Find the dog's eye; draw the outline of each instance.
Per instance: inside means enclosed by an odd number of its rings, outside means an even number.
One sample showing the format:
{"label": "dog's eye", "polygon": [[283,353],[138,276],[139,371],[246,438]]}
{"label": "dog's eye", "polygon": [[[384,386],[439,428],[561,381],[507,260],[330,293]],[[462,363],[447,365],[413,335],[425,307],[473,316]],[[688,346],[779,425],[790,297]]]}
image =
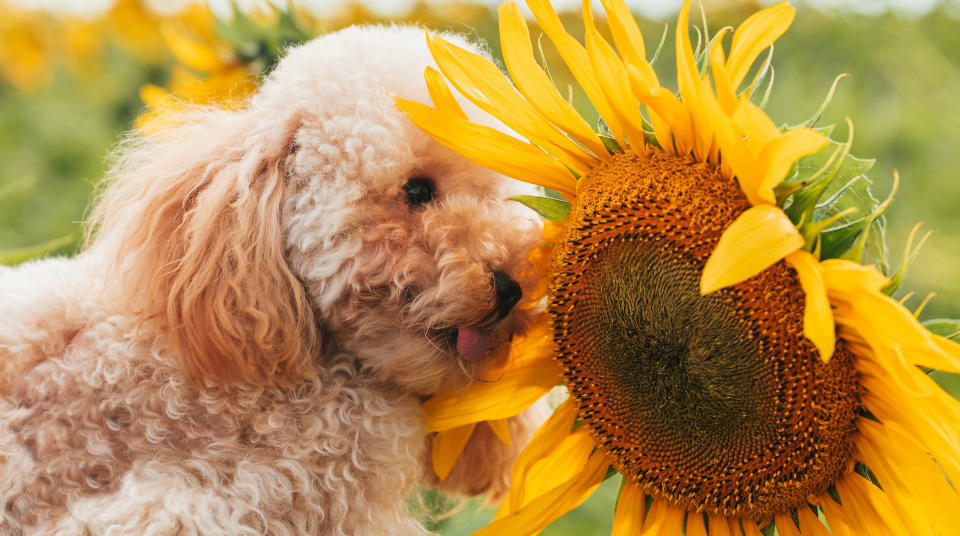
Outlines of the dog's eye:
{"label": "dog's eye", "polygon": [[412,177],[402,187],[405,197],[406,202],[411,206],[415,207],[429,202],[433,200],[435,196],[436,190],[433,180],[425,177]]}

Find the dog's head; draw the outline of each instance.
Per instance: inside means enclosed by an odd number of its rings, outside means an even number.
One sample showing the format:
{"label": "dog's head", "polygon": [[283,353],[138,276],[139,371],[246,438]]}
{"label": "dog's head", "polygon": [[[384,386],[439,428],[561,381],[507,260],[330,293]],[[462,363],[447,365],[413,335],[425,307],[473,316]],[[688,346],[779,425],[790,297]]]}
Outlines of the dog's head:
{"label": "dog's head", "polygon": [[[290,52],[243,110],[204,110],[185,115],[178,126],[128,146],[93,214],[97,236],[91,248],[112,256],[121,294],[168,336],[185,372],[199,380],[289,384],[312,370],[320,354],[341,351],[354,355],[375,375],[423,395],[465,379],[492,346],[503,345],[525,318],[514,306],[533,281],[526,255],[539,237],[539,224],[528,210],[506,198],[526,187],[472,164],[424,135],[395,108],[393,95],[430,103],[422,72],[432,63],[422,30],[413,28],[356,27],[325,36]],[[494,125],[494,120],[462,101],[470,118]]]}

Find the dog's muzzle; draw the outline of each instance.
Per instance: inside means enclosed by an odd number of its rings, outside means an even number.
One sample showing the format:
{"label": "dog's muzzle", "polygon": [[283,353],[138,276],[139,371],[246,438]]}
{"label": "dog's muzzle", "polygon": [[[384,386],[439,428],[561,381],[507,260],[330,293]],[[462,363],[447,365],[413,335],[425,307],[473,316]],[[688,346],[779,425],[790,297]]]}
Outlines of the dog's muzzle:
{"label": "dog's muzzle", "polygon": [[493,279],[495,288],[497,320],[505,318],[522,297],[522,290],[519,284],[507,274],[502,271],[498,270],[493,272]]}
{"label": "dog's muzzle", "polygon": [[[461,326],[451,331],[451,338],[460,356],[467,361],[476,361],[483,358],[489,350],[492,344],[490,333],[487,329],[477,326]],[[495,320],[499,321],[506,317],[522,297],[522,290],[519,284],[504,272],[499,270],[493,272],[492,276],[495,292],[495,306],[493,312],[496,316]]]}

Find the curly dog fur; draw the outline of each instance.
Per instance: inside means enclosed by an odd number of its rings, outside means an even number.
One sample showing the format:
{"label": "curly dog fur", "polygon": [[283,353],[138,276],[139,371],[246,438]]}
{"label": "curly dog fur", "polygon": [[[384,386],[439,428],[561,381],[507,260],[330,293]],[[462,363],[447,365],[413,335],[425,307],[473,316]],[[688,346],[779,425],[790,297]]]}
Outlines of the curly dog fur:
{"label": "curly dog fur", "polygon": [[[198,110],[182,116],[175,128],[125,143],[92,213],[90,244],[76,259],[56,258],[0,269],[0,291],[5,317],[0,324],[0,534],[422,534],[424,528],[406,511],[405,500],[417,482],[428,479],[430,439],[421,422],[420,402],[433,392],[466,384],[481,363],[461,358],[455,337],[465,326],[501,345],[528,322],[523,310],[503,311],[493,273],[508,274],[526,288],[534,283],[525,255],[539,237],[539,223],[520,205],[504,200],[522,187],[470,163],[423,135],[394,108],[392,94],[430,103],[421,73],[431,61],[421,29],[364,27],[333,33],[291,51],[242,110]],[[531,433],[533,415],[512,421],[513,446],[502,445],[488,428],[480,426],[444,487],[467,494],[503,493],[515,453]],[[434,183],[436,199],[413,206],[402,188],[414,176]],[[463,102],[469,116],[494,126],[493,119]]]}

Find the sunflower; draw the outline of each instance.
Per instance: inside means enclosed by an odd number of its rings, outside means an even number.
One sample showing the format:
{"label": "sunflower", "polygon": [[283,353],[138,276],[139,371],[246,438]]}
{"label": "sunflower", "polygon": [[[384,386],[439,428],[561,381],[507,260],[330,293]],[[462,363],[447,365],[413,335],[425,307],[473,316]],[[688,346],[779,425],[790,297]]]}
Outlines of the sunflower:
{"label": "sunflower", "polygon": [[171,19],[155,21],[169,50],[180,64],[173,68],[166,89],[149,83],[141,87],[140,96],[149,109],[136,120],[137,128],[148,133],[162,130],[184,110],[194,105],[229,107],[243,102],[258,89],[260,76],[269,71],[282,55],[287,46],[304,42],[315,34],[317,23],[305,12],[294,12],[292,6],[282,10],[273,6],[266,12],[255,12],[249,15],[233,4],[229,20],[219,20],[210,7],[202,4],[192,4]]}
{"label": "sunflower", "polygon": [[[482,383],[426,401],[427,428],[438,433],[438,459],[455,459],[461,442],[448,440],[479,422],[500,420],[523,410],[560,382],[571,394],[538,431],[516,462],[512,487],[491,524],[477,534],[534,534],[582,502],[606,478],[620,474],[621,487],[614,515],[614,534],[714,535],[795,534],[945,534],[953,532],[952,514],[960,505],[960,405],[926,375],[932,369],[960,373],[960,345],[930,332],[892,295],[912,254],[890,278],[864,258],[883,230],[878,218],[891,199],[871,207],[865,216],[839,202],[854,185],[831,186],[850,162],[849,143],[835,143],[811,125],[780,129],[751,98],[766,71],[761,65],[749,84],[744,83],[757,60],[790,26],[795,11],[784,2],[755,13],[734,30],[724,29],[695,51],[688,33],[689,1],[680,10],[676,32],[677,94],[662,86],[647,56],[641,32],[622,1],[603,0],[613,45],[597,29],[589,0],[583,5],[584,44],[569,35],[546,0],[528,0],[532,13],[603,120],[599,133],[557,91],[547,71],[536,61],[525,21],[513,2],[499,6],[501,43],[509,80],[491,61],[428,34],[428,43],[440,71],[425,72],[434,107],[398,99],[398,106],[425,132],[478,164],[558,192],[564,199],[523,200],[554,220],[533,259],[547,266],[547,309],[536,328],[514,341],[508,362]],[[526,139],[520,139],[467,120],[444,79],[468,99]]]}

